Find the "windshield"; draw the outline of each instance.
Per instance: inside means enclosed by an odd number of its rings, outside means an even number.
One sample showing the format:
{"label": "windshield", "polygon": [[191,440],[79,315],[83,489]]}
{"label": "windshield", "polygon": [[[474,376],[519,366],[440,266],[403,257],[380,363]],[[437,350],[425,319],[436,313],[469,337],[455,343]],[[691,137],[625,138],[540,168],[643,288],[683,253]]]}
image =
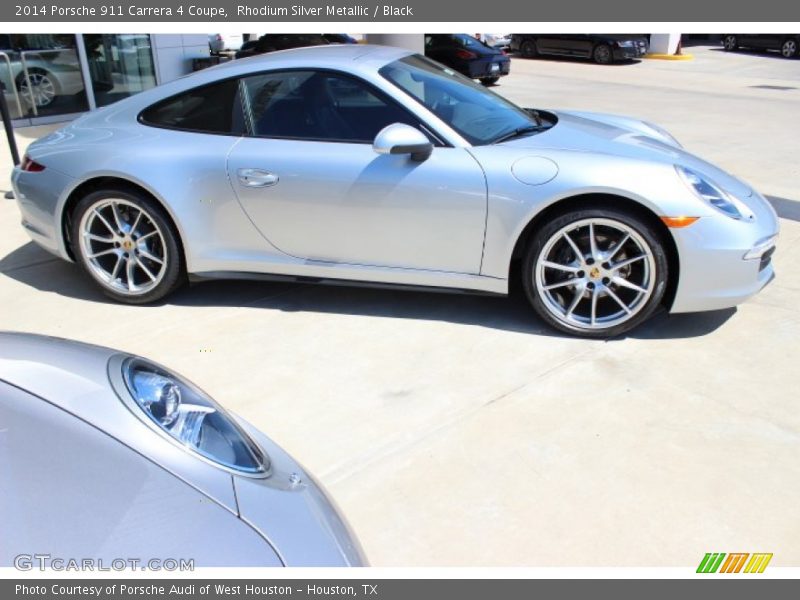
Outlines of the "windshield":
{"label": "windshield", "polygon": [[505,139],[517,132],[532,132],[539,127],[532,115],[482,86],[446,67],[419,55],[412,55],[388,64],[380,69],[380,74],[424,106],[449,125],[473,145],[486,145]]}

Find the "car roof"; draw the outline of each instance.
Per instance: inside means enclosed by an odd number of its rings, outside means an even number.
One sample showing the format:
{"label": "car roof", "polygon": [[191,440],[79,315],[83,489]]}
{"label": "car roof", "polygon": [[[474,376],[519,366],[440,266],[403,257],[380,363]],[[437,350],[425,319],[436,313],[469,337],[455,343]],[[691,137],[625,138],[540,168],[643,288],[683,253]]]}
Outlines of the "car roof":
{"label": "car roof", "polygon": [[404,48],[365,44],[329,44],[276,51],[226,62],[205,71],[219,75],[228,74],[232,75],[255,70],[306,67],[344,67],[348,70],[375,69],[400,58],[413,54],[414,52]]}

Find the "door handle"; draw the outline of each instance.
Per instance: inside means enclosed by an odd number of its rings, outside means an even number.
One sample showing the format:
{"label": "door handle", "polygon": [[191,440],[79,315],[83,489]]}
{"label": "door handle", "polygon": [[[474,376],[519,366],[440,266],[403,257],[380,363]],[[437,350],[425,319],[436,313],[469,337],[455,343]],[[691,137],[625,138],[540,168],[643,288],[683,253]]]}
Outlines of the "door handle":
{"label": "door handle", "polygon": [[279,182],[279,177],[272,173],[260,169],[250,168],[242,168],[237,171],[240,184],[246,187],[267,187],[275,185]]}

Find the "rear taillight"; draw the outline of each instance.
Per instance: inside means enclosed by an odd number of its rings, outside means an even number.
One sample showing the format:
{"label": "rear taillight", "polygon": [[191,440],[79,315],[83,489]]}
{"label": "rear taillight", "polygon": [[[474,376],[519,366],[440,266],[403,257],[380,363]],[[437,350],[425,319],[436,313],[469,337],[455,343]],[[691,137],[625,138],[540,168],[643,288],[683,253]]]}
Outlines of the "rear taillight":
{"label": "rear taillight", "polygon": [[459,50],[456,52],[456,56],[461,59],[466,60],[471,60],[477,58],[477,54],[474,53],[466,50]]}
{"label": "rear taillight", "polygon": [[20,167],[22,171],[31,172],[40,172],[45,170],[45,166],[39,163],[34,161],[29,157],[25,155],[22,160]]}

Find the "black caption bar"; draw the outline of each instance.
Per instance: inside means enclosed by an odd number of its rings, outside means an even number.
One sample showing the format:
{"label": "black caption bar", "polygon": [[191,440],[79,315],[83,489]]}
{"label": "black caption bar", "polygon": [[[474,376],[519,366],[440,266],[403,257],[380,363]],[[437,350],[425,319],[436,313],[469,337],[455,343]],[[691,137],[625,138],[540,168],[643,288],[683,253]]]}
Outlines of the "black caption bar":
{"label": "black caption bar", "polygon": [[639,0],[572,0],[568,2],[555,2],[551,0],[441,0],[219,0],[145,0],[122,2],[115,0],[4,0],[0,6],[0,19],[4,22],[161,22],[201,21],[212,22],[337,22],[569,22],[742,22],[800,22],[800,2],[783,0],[729,0],[723,3],[716,0],[670,0],[666,2],[643,2]]}
{"label": "black caption bar", "polygon": [[456,580],[343,579],[321,580],[306,579],[218,580],[165,579],[145,580],[102,580],[52,579],[4,580],[0,582],[0,596],[6,599],[25,600],[264,600],[337,600],[341,598],[354,598],[367,600],[487,600],[513,600],[541,598],[597,598],[665,600],[722,597],[728,600],[766,599],[795,597],[797,585],[793,580],[741,578],[733,580],[713,577],[682,580]]}

